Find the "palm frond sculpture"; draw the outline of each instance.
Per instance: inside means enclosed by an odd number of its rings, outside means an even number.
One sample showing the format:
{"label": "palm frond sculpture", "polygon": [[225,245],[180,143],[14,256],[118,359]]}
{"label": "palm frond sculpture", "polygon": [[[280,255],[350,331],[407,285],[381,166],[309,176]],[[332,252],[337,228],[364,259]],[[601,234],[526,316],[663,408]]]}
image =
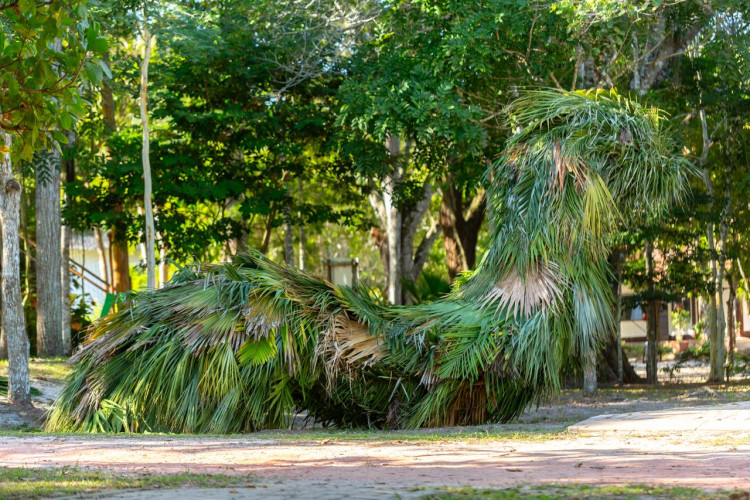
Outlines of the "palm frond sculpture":
{"label": "palm frond sculpture", "polygon": [[256,254],[238,257],[233,263],[185,269],[165,288],[131,294],[128,306],[98,322],[76,359],[78,363],[47,422],[48,430],[163,430],[185,432],[236,432],[288,425],[290,417],[301,410],[321,422],[342,426],[414,427],[504,421],[517,417],[531,402],[559,388],[563,363],[590,352],[612,330],[613,311],[606,259],[613,230],[623,220],[638,214],[657,212],[680,199],[687,189],[690,165],[677,153],[662,113],[609,92],[563,92],[542,90],[527,92],[508,108],[508,121],[521,127],[487,175],[487,201],[494,226],[490,248],[475,271],[463,275],[449,297],[432,303],[408,307],[383,304],[365,289],[336,286],[299,270],[279,266]]}

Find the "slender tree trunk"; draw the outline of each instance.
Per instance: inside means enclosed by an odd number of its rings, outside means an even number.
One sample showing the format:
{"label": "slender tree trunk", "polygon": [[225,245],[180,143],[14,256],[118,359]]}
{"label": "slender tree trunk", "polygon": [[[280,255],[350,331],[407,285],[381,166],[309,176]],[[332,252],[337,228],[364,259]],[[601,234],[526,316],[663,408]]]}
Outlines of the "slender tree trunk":
{"label": "slender tree trunk", "polygon": [[108,259],[108,255],[104,243],[104,239],[101,228],[99,226],[95,226],[93,230],[96,244],[100,276],[106,285],[107,290],[111,290],[111,284],[109,268],[107,263]]}
{"label": "slender tree trunk", "polygon": [[61,252],[60,174],[61,160],[58,150],[40,152],[35,155],[36,189],[36,237],[37,243],[36,260],[37,292],[37,356],[43,357],[52,356],[61,356],[65,353],[62,329],[62,298],[60,271],[62,265]]}
{"label": "slender tree trunk", "polygon": [[647,306],[647,354],[646,358],[647,362],[647,382],[655,386],[658,385],[658,341],[659,319],[659,312],[660,306],[659,302],[655,297],[654,271],[653,258],[653,246],[651,241],[647,239],[645,243],[645,251],[646,271],[648,282],[648,291],[650,297]]}
{"label": "slender tree trunk", "polygon": [[265,255],[268,251],[270,244],[277,206],[272,202],[266,221],[264,230],[263,239],[261,245],[260,252]]}
{"label": "slender tree trunk", "polygon": [[72,355],[72,312],[70,291],[71,287],[71,275],[69,265],[70,253],[70,249],[72,238],[72,228],[66,225],[62,226],[61,239],[61,253],[62,257],[60,270],[61,286],[62,316],[61,319],[62,339],[64,352],[66,356]]}
{"label": "slender tree trunk", "polygon": [[624,260],[624,252],[620,249],[617,250],[617,287],[616,306],[615,319],[617,331],[616,341],[617,343],[617,367],[618,385],[623,387],[624,383],[623,351],[622,346],[622,323],[621,319],[622,297],[622,272]]}
{"label": "slender tree trunk", "polygon": [[[5,337],[5,328],[0,328],[0,359],[8,359],[8,341]],[[2,260],[3,253],[2,244],[2,237],[0,237],[0,263]],[[0,303],[2,303],[2,291],[0,286]],[[1,157],[0,161],[4,161]],[[0,199],[0,203],[2,203],[2,199]]]}
{"label": "slender tree trunk", "polygon": [[[5,332],[4,328],[0,327],[0,360],[4,360],[8,358],[7,341]],[[2,238],[0,232],[0,260],[2,257]],[[2,301],[2,291],[0,285],[0,308]],[[4,158],[0,158],[0,161],[4,161]],[[0,203],[2,203],[2,198],[0,198]],[[25,231],[24,234],[25,237]]]}
{"label": "slender tree trunk", "polygon": [[[2,328],[6,336],[8,355],[8,397],[11,404],[26,405],[31,404],[29,380],[29,343],[25,328],[20,281],[20,265],[19,226],[21,185],[13,174],[9,151],[0,155],[0,222],[2,226],[2,267],[1,271],[2,285]],[[11,149],[12,141],[10,136],[0,130],[0,136],[7,150]]]}
{"label": "slender tree trunk", "polygon": [[24,308],[31,307],[32,298],[32,294],[35,288],[34,265],[34,255],[33,257],[34,248],[30,243],[31,234],[29,227],[29,213],[31,209],[31,205],[28,200],[29,196],[27,189],[23,188],[21,194],[21,222],[23,234],[24,282],[22,286],[23,296],[23,304]]}
{"label": "slender tree trunk", "polygon": [[[730,273],[728,277],[729,293],[727,304],[728,319],[727,324],[727,335],[729,342],[729,346],[727,355],[728,359],[728,367],[733,368],[734,366],[734,354],[736,346],[736,319],[735,315],[736,309],[736,298],[737,282],[735,273]],[[729,372],[727,376],[731,375]]]}
{"label": "slender tree trunk", "polygon": [[[299,263],[298,265],[300,270],[305,270],[305,230],[304,225],[301,220],[298,225],[298,236],[299,240],[298,245],[298,255]],[[304,200],[303,197],[303,184],[301,176],[298,179],[298,203],[301,208]]]}
{"label": "slender tree trunk", "polygon": [[433,191],[432,185],[426,182],[423,187],[423,197],[414,204],[399,207],[395,195],[404,174],[400,164],[401,144],[399,138],[390,136],[387,143],[393,164],[391,171],[382,181],[382,188],[379,194],[371,194],[370,201],[381,227],[374,227],[371,232],[374,243],[378,247],[384,267],[386,294],[389,301],[394,304],[408,304],[412,298],[401,284],[403,280],[416,281],[423,268],[430,250],[440,233],[440,226],[433,223],[415,249],[415,238],[422,220],[429,209]]}
{"label": "slender tree trunk", "polygon": [[143,136],[142,154],[144,189],[145,231],[147,274],[147,288],[152,289],[156,288],[155,238],[154,216],[152,202],[152,179],[149,152],[149,129],[147,103],[148,71],[151,53],[152,36],[148,28],[146,14],[144,9],[144,15],[142,35],[144,42],[144,55],[141,66],[140,105],[140,112]]}
{"label": "slender tree trunk", "polygon": [[[401,282],[402,278],[400,266],[401,256],[401,241],[402,217],[394,196],[400,180],[399,168],[396,168],[394,172],[388,175],[384,180],[382,194],[386,226],[385,227],[386,235],[385,241],[387,248],[388,260],[386,264],[388,268],[387,275],[387,299],[392,304],[402,304]],[[390,137],[389,142],[389,149],[393,155],[398,154],[400,142],[397,137]]]}
{"label": "slender tree trunk", "polygon": [[167,254],[168,250],[165,243],[163,238],[160,238],[162,243],[160,247],[160,263],[159,267],[160,271],[160,286],[164,286],[169,280],[169,262],[167,258]]}
{"label": "slender tree trunk", "polygon": [[720,250],[718,262],[714,267],[716,271],[715,276],[715,285],[714,300],[716,311],[716,323],[714,331],[714,336],[711,340],[710,358],[711,364],[709,377],[709,381],[714,382],[724,382],[726,363],[725,329],[727,328],[726,319],[723,303],[724,265],[724,258],[726,247],[726,239],[728,230],[723,221],[720,225]]}
{"label": "slender tree trunk", "polygon": [[[70,299],[71,277],[69,265],[70,251],[72,236],[72,228],[67,225],[63,225],[61,233],[61,264],[60,268],[61,278],[62,324],[61,325],[62,332],[63,348],[66,355],[72,354],[72,341],[71,337],[72,325],[71,300]],[[72,183],[75,179],[75,160],[72,157],[64,159],[62,165],[64,173],[64,179],[66,183]],[[68,148],[72,148],[76,140],[75,133],[68,131]],[[65,199],[67,200],[67,188]]]}
{"label": "slender tree trunk", "polygon": [[284,210],[284,247],[283,247],[285,263],[288,267],[294,267],[295,262],[294,253],[294,244],[293,240],[294,236],[294,228],[291,219],[291,197],[288,180],[285,181],[286,195]]}

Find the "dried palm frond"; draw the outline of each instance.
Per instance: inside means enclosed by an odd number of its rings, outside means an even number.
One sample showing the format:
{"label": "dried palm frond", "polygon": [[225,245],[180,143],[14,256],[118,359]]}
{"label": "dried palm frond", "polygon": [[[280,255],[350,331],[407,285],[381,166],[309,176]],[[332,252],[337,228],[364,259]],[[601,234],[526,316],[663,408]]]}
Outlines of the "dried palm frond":
{"label": "dried palm frond", "polygon": [[535,267],[527,271],[524,277],[516,269],[512,268],[503,279],[496,284],[485,297],[483,306],[495,305],[496,314],[504,311],[513,316],[520,314],[528,318],[534,311],[542,307],[551,307],[555,301],[562,298],[562,290],[554,270],[555,264],[545,265],[540,263]]}

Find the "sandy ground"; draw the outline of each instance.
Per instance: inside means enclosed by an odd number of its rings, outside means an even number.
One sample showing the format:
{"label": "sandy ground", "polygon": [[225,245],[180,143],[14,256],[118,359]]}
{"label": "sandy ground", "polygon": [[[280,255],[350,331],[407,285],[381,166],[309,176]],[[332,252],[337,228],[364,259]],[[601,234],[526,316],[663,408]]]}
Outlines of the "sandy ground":
{"label": "sandy ground", "polygon": [[[0,437],[0,467],[47,467],[74,466],[132,474],[189,472],[253,475],[261,485],[280,481],[290,487],[299,481],[335,485],[342,482],[356,484],[365,489],[386,485],[395,492],[417,487],[464,486],[503,488],[517,485],[583,483],[598,485],[627,483],[683,486],[707,489],[741,488],[750,489],[750,428],[744,439],[728,444],[722,440],[711,442],[707,433],[697,440],[695,433],[643,436],[613,433],[594,436],[565,435],[559,439],[539,441],[504,440],[452,441],[429,443],[382,442],[293,442],[282,439],[233,438],[93,437],[59,436]],[[333,498],[328,488],[318,491],[318,498]]]}
{"label": "sandy ground", "polygon": [[[559,430],[571,424],[605,413],[619,414],[750,401],[750,386],[740,386],[731,391],[717,391],[710,387],[685,385],[655,393],[601,391],[597,398],[586,399],[576,392],[562,394],[549,404],[527,411],[516,424],[483,428],[537,432],[542,436],[530,439],[485,439],[465,440],[446,430],[426,430],[424,434],[446,436],[441,441],[399,441],[385,435],[382,441],[366,440],[320,439],[296,435],[296,431],[271,435],[262,433],[245,437],[81,436],[64,436],[37,434],[0,435],[0,467],[55,467],[72,466],[133,475],[182,472],[236,474],[247,478],[247,487],[206,490],[143,490],[93,495],[86,498],[185,500],[189,498],[250,499],[418,498],[436,487],[459,486],[504,488],[525,485],[581,483],[595,485],[652,484],[714,489],[750,489],[750,427],[729,432],[675,430],[664,420],[656,433],[608,430],[594,435],[565,433],[545,438],[544,430]],[[18,416],[0,400],[0,426],[14,427],[22,423],[31,424],[54,399],[60,386],[37,379],[32,384],[43,392],[35,403],[39,410]]]}

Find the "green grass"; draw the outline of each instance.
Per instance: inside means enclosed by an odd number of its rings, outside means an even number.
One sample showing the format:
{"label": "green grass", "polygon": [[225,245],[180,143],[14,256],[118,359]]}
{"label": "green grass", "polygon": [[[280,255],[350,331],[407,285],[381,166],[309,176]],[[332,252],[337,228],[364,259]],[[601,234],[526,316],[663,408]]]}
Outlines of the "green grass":
{"label": "green grass", "polygon": [[[29,363],[30,377],[38,379],[57,381],[62,381],[72,370],[72,366],[67,364],[67,358],[31,358]],[[8,361],[3,359],[0,363],[0,376],[7,376]]]}
{"label": "green grass", "polygon": [[[272,439],[286,441],[324,441],[328,440],[334,442],[380,442],[389,443],[406,442],[410,443],[456,441],[468,442],[477,441],[503,441],[507,440],[522,441],[544,441],[558,439],[564,439],[568,435],[564,427],[528,429],[528,425],[518,424],[511,429],[507,429],[490,426],[480,427],[429,429],[413,431],[343,430],[331,430],[325,429],[305,431],[267,431],[246,435],[250,437],[261,439]],[[525,426],[527,429],[518,429]]]}
{"label": "green grass", "polygon": [[252,482],[250,477],[199,474],[145,475],[134,477],[94,471],[87,471],[68,467],[48,469],[7,468],[0,468],[0,500],[40,499],[61,496],[75,495],[121,489],[147,489],[189,487],[206,488],[250,485]]}
{"label": "green grass", "polygon": [[454,441],[469,442],[494,441],[543,441],[568,438],[570,436],[563,426],[529,429],[529,425],[519,424],[510,429],[491,427],[479,427],[432,429],[413,431],[382,431],[322,429],[304,431],[268,430],[256,433],[242,434],[180,434],[158,433],[128,434],[52,433],[42,431],[36,428],[21,428],[0,430],[0,436],[23,437],[38,434],[75,437],[79,439],[107,439],[140,438],[144,439],[168,437],[172,439],[251,439],[297,443],[298,442],[331,442],[336,443],[359,442],[382,443],[390,444],[402,442],[409,443],[429,443]]}
{"label": "green grass", "polygon": [[643,485],[611,486],[593,486],[577,484],[569,485],[538,485],[505,489],[447,488],[442,492],[425,495],[422,500],[466,500],[470,499],[505,500],[511,500],[532,499],[536,500],[569,499],[671,499],[679,500],[697,499],[701,500],[716,499],[726,499],[732,492],[725,491],[709,492],[697,489],[681,487],[667,487]]}
{"label": "green grass", "polygon": [[[8,385],[8,381],[7,377],[0,375],[0,396],[7,397]],[[31,396],[38,396],[42,393],[37,389],[31,386],[30,390]]]}

